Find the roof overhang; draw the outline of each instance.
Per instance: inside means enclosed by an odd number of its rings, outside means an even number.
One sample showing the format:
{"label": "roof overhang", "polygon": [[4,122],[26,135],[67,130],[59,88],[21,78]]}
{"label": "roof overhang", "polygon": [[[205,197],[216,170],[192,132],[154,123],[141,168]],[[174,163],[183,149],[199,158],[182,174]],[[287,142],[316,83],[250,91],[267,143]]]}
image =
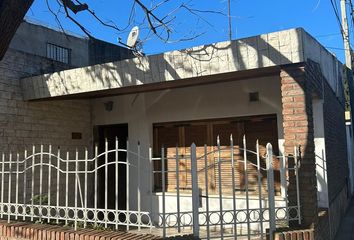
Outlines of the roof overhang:
{"label": "roof overhang", "polygon": [[330,79],[333,73],[335,58],[315,40],[302,29],[298,28],[243,39],[212,44],[179,51],[174,51],[161,54],[142,57],[74,69],[22,79],[21,83],[24,100],[35,101],[53,99],[65,99],[92,98],[149,91],[214,83],[218,82],[244,79],[274,75],[279,73],[280,66],[303,63],[308,57],[320,63],[326,77]]}

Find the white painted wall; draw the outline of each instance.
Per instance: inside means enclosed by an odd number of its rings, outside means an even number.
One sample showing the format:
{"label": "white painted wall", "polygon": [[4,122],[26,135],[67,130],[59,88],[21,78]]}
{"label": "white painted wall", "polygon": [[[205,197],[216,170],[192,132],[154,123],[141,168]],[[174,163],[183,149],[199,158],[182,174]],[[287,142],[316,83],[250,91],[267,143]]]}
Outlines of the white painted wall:
{"label": "white painted wall", "polygon": [[323,99],[313,99],[313,110],[314,132],[315,153],[316,157],[316,165],[317,187],[317,198],[318,206],[327,208],[329,207],[328,194],[328,186],[326,158],[325,145],[324,131],[323,112]]}
{"label": "white painted wall", "polygon": [[[238,224],[237,227],[239,233],[246,229],[247,231],[247,224],[242,222],[246,222],[246,216],[247,202],[245,196],[240,194],[241,196],[236,196],[236,216]],[[220,230],[219,226],[215,227],[220,219],[218,214],[220,209],[220,200],[218,195],[209,195],[209,214],[210,223],[214,224],[214,226],[210,228],[214,230]],[[190,225],[192,218],[192,199],[191,194],[181,194],[180,197],[181,212],[187,212],[181,218],[181,224]],[[176,194],[171,193],[167,193],[165,197],[166,203],[165,209],[166,213],[177,213],[177,199]],[[270,207],[267,198],[262,198],[260,203],[258,196],[250,196],[248,203],[251,209],[264,209]],[[250,218],[256,222],[249,225],[251,230],[252,231],[261,231],[261,225],[259,220],[257,211],[250,212]],[[222,203],[223,207],[223,211],[233,211],[233,198],[230,196],[223,196]],[[163,209],[162,200],[163,198],[161,194],[156,194],[153,199],[154,202],[159,202],[159,205],[155,205],[156,209],[151,212],[157,212],[162,213]],[[280,197],[275,197],[275,208],[286,208],[286,201]],[[177,214],[173,214],[166,218],[166,222],[167,226],[176,226],[176,219]],[[223,217],[225,223],[233,223],[233,216],[229,213],[225,213]],[[206,198],[202,198],[200,207],[199,208],[199,213],[206,212]],[[276,214],[277,219],[286,219],[286,213],[282,210],[278,210]],[[162,224],[161,219],[154,215],[153,222],[156,224]],[[200,216],[199,218],[200,224],[206,226],[205,218]],[[223,229],[233,229],[233,224],[225,224]],[[269,219],[269,212],[264,210],[263,215],[264,219]],[[269,228],[269,221],[262,224],[264,229]],[[210,212],[217,212],[211,214]]]}
{"label": "white painted wall", "polygon": [[[265,77],[267,78],[250,79],[241,81],[229,82],[214,84],[144,93],[103,98],[92,100],[93,125],[102,125],[124,123],[128,123],[129,139],[133,151],[138,140],[142,143],[141,150],[147,158],[148,155],[148,148],[152,143],[153,134],[152,129],[153,123],[175,121],[206,119],[257,115],[266,114],[277,114],[278,118],[278,135],[281,140],[283,138],[282,127],[280,79],[276,77]],[[141,174],[141,178],[144,182],[142,188],[142,199],[146,198],[148,193],[148,176],[149,172],[147,159],[145,159],[141,163],[142,169],[147,170]],[[259,91],[260,102],[248,102],[248,92]],[[104,105],[106,101],[114,101],[113,110],[109,112],[105,110]],[[131,186],[132,191],[136,185],[137,173],[132,173]],[[149,201],[145,201],[143,208],[147,210],[150,208]],[[136,198],[132,194],[131,199],[132,206],[136,205]],[[132,159],[133,163],[137,160]]]}

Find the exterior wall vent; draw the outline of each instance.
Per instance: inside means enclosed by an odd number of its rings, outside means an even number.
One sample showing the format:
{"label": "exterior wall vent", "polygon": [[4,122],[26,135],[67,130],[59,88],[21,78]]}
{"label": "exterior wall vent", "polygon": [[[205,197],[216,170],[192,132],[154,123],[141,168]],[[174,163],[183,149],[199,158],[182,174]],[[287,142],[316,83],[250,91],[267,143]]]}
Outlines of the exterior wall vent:
{"label": "exterior wall vent", "polygon": [[249,101],[252,102],[258,102],[259,100],[259,92],[250,92],[249,95]]}

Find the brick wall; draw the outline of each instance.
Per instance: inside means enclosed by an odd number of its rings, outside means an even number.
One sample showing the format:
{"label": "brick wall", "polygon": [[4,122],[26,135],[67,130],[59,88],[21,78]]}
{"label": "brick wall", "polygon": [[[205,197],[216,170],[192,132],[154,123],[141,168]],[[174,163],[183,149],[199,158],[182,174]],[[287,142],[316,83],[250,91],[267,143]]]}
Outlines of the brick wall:
{"label": "brick wall", "polygon": [[314,240],[315,238],[313,229],[305,229],[307,230],[302,230],[284,231],[279,231],[274,234],[274,240]]}
{"label": "brick wall", "polygon": [[[294,146],[300,146],[301,156],[301,166],[299,175],[300,183],[300,193],[302,209],[303,227],[316,228],[317,238],[325,235],[328,239],[336,233],[338,224],[330,224],[330,231],[324,228],[328,222],[339,223],[343,213],[347,205],[346,192],[348,172],[346,145],[346,136],[344,114],[344,102],[341,96],[337,96],[321,73],[321,69],[318,64],[309,60],[306,64],[295,66],[295,65],[284,67],[281,71],[281,81],[284,125],[285,153],[287,154],[291,153]],[[328,186],[330,206],[328,210],[329,214],[321,218],[321,222],[317,227],[318,221],[317,196],[316,177],[316,168],[314,150],[314,130],[312,100],[314,98],[319,98],[324,100],[323,111],[324,120],[326,157]],[[289,199],[291,205],[294,202],[295,192],[292,176],[290,174]]]}
{"label": "brick wall", "polygon": [[[280,74],[281,80],[281,86],[283,113],[284,140],[284,150],[286,155],[292,154],[295,146],[300,147],[301,155],[301,167],[299,171],[300,197],[303,227],[309,228],[313,228],[317,222],[317,198],[316,177],[315,166],[314,143],[312,108],[312,100],[311,87],[307,81],[304,67],[294,66],[282,69]],[[290,206],[296,204],[296,188],[293,174],[289,176],[290,185],[289,183],[288,197]]]}
{"label": "brick wall", "polygon": [[[310,62],[307,65],[308,78],[313,84],[312,88],[318,92],[317,94],[321,96],[324,100],[323,109],[324,131],[326,154],[327,176],[329,206],[327,218],[330,224],[329,229],[325,229],[323,226],[319,226],[317,231],[319,235],[327,234],[328,238],[332,239],[335,235],[338,229],[341,219],[344,215],[348,203],[347,192],[348,169],[347,146],[346,139],[345,114],[344,96],[339,92],[338,97],[329,85],[327,80],[323,76],[320,68],[316,63]],[[325,217],[321,220],[321,225],[325,225],[326,220]]]}
{"label": "brick wall", "polygon": [[334,239],[335,235],[336,235],[340,225],[342,219],[345,215],[349,201],[348,197],[347,196],[347,189],[346,187],[342,187],[342,191],[340,191],[336,198],[330,202],[329,212],[329,216],[328,220],[330,224],[330,230],[329,228],[330,234],[330,239]]}
{"label": "brick wall", "polygon": [[[35,224],[19,222],[14,222],[8,223],[5,221],[0,220],[0,240],[68,240],[80,239],[101,240],[114,240],[135,239],[137,240],[142,239],[146,240],[159,239],[163,238],[150,234],[146,233],[129,233],[121,231],[107,231],[103,230],[83,229],[78,229],[76,232],[73,228],[65,226],[50,225],[40,224]],[[177,239],[193,239],[192,237],[184,236],[186,237],[176,238]]]}
{"label": "brick wall", "polygon": [[332,202],[342,190],[343,187],[347,185],[349,171],[348,173],[347,143],[346,140],[345,112],[344,105],[339,101],[330,87],[325,82],[324,87],[324,125],[325,135],[326,155],[327,169],[328,185],[329,201]]}

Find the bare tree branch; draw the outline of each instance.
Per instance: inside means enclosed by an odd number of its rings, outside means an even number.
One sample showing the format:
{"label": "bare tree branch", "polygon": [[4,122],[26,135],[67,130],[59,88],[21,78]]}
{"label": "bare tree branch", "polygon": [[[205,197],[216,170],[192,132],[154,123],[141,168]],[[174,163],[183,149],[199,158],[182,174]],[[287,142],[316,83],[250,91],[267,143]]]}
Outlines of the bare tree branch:
{"label": "bare tree branch", "polygon": [[71,0],[60,0],[63,4],[65,6],[71,10],[74,14],[78,14],[76,13],[83,11],[88,10],[88,5],[86,4],[76,4]]}
{"label": "bare tree branch", "polygon": [[62,1],[65,13],[67,18],[68,18],[74,23],[88,36],[93,39],[95,39],[88,30],[75,19],[69,14],[68,7],[65,0],[59,0]]}
{"label": "bare tree branch", "polygon": [[95,12],[88,7],[87,4],[84,4],[79,1],[80,0],[74,0],[81,5],[86,5],[87,7],[88,8],[84,10],[86,10],[101,24],[106,27],[108,27],[118,31],[122,31],[122,29],[118,28],[115,23],[114,24],[111,20],[111,24],[106,22],[105,22],[95,14]]}
{"label": "bare tree branch", "polygon": [[[105,21],[86,3],[81,2],[82,0],[45,0],[48,10],[54,17],[60,29],[65,32],[60,20],[60,16],[65,16],[77,26],[90,38],[94,39],[89,29],[89,25],[79,20],[74,16],[81,12],[85,12],[92,16],[94,20],[104,27],[112,29],[120,34],[125,33],[125,29],[137,24],[142,29],[148,29],[148,32],[144,31],[144,35],[145,40],[154,35],[162,41],[166,43],[173,43],[192,40],[204,34],[205,32],[201,33],[201,28],[192,34],[188,34],[176,40],[171,40],[173,33],[179,35],[175,29],[175,23],[182,9],[185,10],[197,19],[197,28],[200,21],[202,21],[213,27],[212,23],[201,16],[204,14],[218,14],[225,15],[224,13],[212,10],[202,10],[194,8],[191,4],[192,0],[182,0],[180,5],[170,0],[149,0],[150,4],[148,7],[143,0],[129,0],[132,4],[125,28],[119,27],[112,21]],[[0,0],[0,16],[5,13],[5,17],[0,20],[0,25],[3,21],[4,27],[0,29],[0,36],[6,36],[8,33],[8,37],[4,37],[4,47],[0,47],[0,60],[8,47],[10,41],[19,25],[22,21],[24,15],[29,9],[34,0]],[[51,3],[56,1],[59,5],[57,10]],[[5,18],[6,22],[1,20]]]}
{"label": "bare tree branch", "polygon": [[[165,41],[168,41],[171,31],[172,32],[170,28],[167,26],[165,22],[164,22],[159,18],[150,10],[139,0],[135,0],[136,3],[142,8],[146,15],[147,19],[148,22],[151,29],[154,33],[157,36],[161,39]],[[157,21],[159,24],[165,28],[167,34],[167,38],[165,39],[161,37],[162,36],[158,34],[156,28],[158,27],[153,24],[153,20]]]}

